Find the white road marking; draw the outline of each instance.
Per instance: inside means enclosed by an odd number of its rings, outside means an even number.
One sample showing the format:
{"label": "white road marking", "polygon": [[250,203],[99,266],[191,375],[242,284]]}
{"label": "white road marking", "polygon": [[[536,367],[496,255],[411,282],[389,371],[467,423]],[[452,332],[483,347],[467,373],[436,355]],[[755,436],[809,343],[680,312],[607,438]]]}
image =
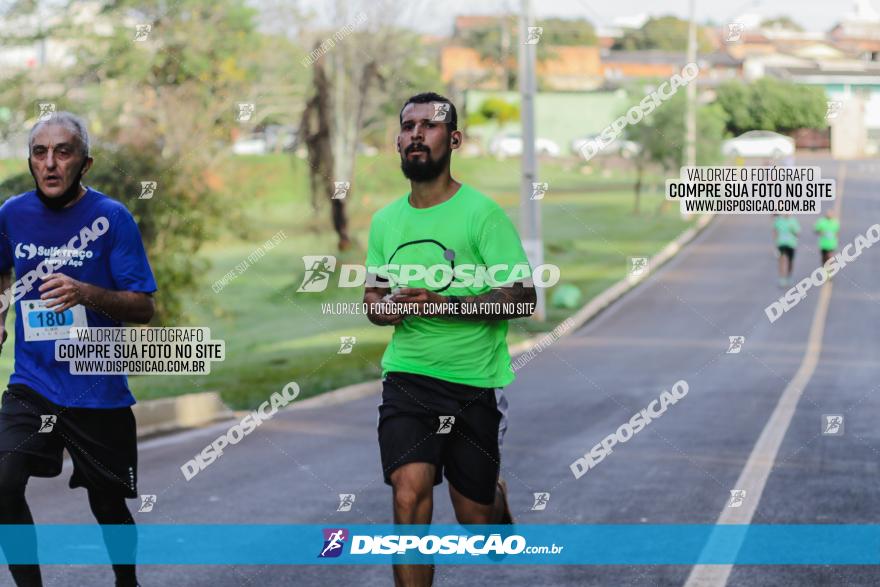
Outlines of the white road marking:
{"label": "white road marking", "polygon": [[[801,365],[793,378],[786,387],[752,451],[746,464],[737,481],[731,489],[746,490],[745,500],[740,507],[733,508],[725,507],[717,520],[716,525],[735,524],[750,524],[760,500],[780,448],[804,390],[815,370],[820,356],[825,324],[833,287],[832,281],[826,281],[821,290],[809,333],[807,347]],[[734,565],[726,564],[694,565],[684,587],[725,587]],[[721,544],[731,545],[730,534],[723,537],[712,533],[702,553],[717,552]],[[835,212],[839,219],[846,167],[841,164],[839,168]]]}

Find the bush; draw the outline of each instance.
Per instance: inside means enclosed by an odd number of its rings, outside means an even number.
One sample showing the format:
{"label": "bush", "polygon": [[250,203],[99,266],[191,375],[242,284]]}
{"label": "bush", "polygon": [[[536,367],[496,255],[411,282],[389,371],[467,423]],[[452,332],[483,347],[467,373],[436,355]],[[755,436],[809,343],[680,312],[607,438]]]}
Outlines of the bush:
{"label": "bush", "polygon": [[717,101],[727,114],[727,130],[735,136],[751,130],[765,130],[785,133],[802,128],[822,129],[827,126],[826,116],[827,102],[825,91],[822,87],[801,85],[786,81],[772,78],[762,78],[750,84],[745,84],[740,81],[729,81],[722,84],[717,90]]}

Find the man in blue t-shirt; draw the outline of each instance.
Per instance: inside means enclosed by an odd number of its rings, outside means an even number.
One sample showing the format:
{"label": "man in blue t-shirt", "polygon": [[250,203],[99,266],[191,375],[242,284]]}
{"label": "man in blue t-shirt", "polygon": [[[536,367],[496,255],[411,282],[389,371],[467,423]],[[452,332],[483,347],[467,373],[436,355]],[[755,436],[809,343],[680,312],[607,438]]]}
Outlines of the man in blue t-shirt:
{"label": "man in blue t-shirt", "polygon": [[[135,420],[130,406],[135,403],[124,375],[72,375],[68,363],[54,360],[55,340],[69,338],[71,327],[104,327],[151,321],[154,311],[153,293],[157,289],[137,225],[125,206],[80,182],[91,166],[88,133],[82,119],[63,111],[37,123],[30,132],[28,162],[36,189],[10,198],[0,208],[0,347],[7,337],[5,321],[9,307],[15,304],[15,367],[0,407],[0,524],[34,524],[25,496],[25,486],[30,476],[49,477],[60,475],[65,447],[75,467],[68,486],[86,488],[92,513],[100,524],[134,524],[124,499],[137,497],[137,454]],[[15,582],[20,586],[42,585],[39,566],[35,564],[9,565]],[[136,540],[133,527],[125,539],[106,540],[113,561],[132,557]],[[117,586],[137,585],[134,564],[113,564]],[[35,535],[28,535],[28,546],[36,553]]]}

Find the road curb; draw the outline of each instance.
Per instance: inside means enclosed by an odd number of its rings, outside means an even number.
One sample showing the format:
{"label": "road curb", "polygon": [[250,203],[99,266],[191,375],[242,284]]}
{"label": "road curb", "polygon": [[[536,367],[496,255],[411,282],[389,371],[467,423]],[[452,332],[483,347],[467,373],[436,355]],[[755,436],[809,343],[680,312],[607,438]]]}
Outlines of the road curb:
{"label": "road curb", "polygon": [[316,396],[310,397],[300,402],[295,402],[289,409],[299,410],[300,409],[311,409],[348,402],[370,395],[379,393],[381,390],[381,380],[377,379],[361,383],[349,385],[338,389],[322,393]]}
{"label": "road curb", "polygon": [[[234,412],[225,405],[217,392],[203,392],[140,402],[133,407],[138,424],[138,436],[142,437],[181,429],[198,427],[224,419],[232,418],[248,412]],[[653,271],[671,259],[690,241],[707,227],[715,215],[703,215],[695,223],[648,260],[649,271],[639,277],[622,279],[591,300],[567,320],[569,327],[557,337],[559,338],[578,329],[649,276]],[[350,385],[323,393],[295,403],[286,409],[306,410],[344,403],[372,395],[378,395],[382,389],[380,379]],[[542,333],[510,347],[510,354],[513,359],[535,347],[548,333]]]}
{"label": "road curb", "polygon": [[199,427],[223,419],[233,417],[233,412],[222,402],[218,392],[200,392],[180,396],[150,400],[139,402],[132,407],[137,424],[137,433],[138,437],[150,436],[180,429]]}

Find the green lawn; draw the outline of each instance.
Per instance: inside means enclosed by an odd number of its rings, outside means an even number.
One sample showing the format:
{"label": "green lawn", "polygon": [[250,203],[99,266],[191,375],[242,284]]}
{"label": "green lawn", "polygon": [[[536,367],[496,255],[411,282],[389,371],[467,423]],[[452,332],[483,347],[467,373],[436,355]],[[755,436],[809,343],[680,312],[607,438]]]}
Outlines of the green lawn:
{"label": "green lawn", "polygon": [[[380,376],[379,361],[392,329],[372,326],[363,316],[322,315],[321,302],[360,302],[362,290],[329,288],[320,294],[297,294],[303,273],[302,254],[336,254],[339,263],[362,263],[371,213],[408,190],[397,160],[390,156],[359,158],[353,192],[348,204],[351,233],[359,246],[343,254],[337,254],[326,205],[316,217],[311,210],[304,162],[280,155],[233,158],[225,180],[227,193],[238,194],[243,216],[222,239],[205,245],[200,254],[212,263],[197,291],[191,292],[186,305],[190,325],[211,327],[212,336],[226,341],[227,360],[213,365],[211,375],[202,377],[172,376],[131,377],[131,387],[140,400],[204,390],[219,390],[226,402],[237,409],[256,405],[289,381],[298,381],[304,398],[340,386]],[[686,227],[675,206],[660,214],[655,213],[663,197],[657,193],[644,194],[643,215],[632,215],[633,194],[620,186],[633,179],[622,171],[597,171],[585,176],[574,163],[541,163],[541,179],[551,186],[542,204],[546,262],[560,265],[562,282],[579,286],[586,301],[625,275],[628,256],[651,256]],[[519,161],[460,158],[453,163],[455,176],[495,198],[516,222],[519,203]],[[211,285],[243,261],[260,245],[281,229],[288,237],[216,294]],[[534,332],[551,329],[572,311],[550,308],[547,323],[524,320],[511,321],[511,343]],[[355,336],[358,340],[351,355],[336,355],[340,336]],[[11,352],[0,357],[0,378],[7,379],[11,368]],[[21,163],[0,162],[0,177],[22,167]],[[111,195],[113,186],[96,186]]]}

